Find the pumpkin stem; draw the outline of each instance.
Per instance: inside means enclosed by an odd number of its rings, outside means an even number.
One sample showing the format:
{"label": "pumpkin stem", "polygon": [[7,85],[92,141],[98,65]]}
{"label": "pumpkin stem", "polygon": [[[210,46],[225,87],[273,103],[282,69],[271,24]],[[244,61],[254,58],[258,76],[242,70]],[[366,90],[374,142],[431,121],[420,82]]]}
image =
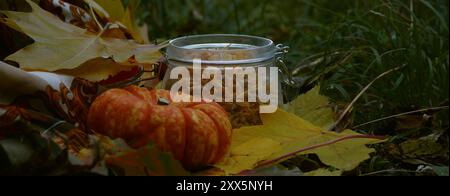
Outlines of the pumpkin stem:
{"label": "pumpkin stem", "polygon": [[170,101],[164,98],[158,98],[158,103],[156,104],[166,106],[170,104]]}

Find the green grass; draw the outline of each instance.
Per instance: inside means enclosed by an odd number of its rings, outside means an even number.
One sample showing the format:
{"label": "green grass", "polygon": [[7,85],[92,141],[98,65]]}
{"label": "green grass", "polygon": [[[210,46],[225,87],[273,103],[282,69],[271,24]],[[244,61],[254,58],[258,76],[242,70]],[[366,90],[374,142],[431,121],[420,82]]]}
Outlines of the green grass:
{"label": "green grass", "polygon": [[[281,1],[259,0],[193,0],[189,1],[177,0],[166,1],[162,0],[148,0],[140,8],[140,18],[150,26],[150,36],[154,39],[168,39],[192,34],[227,33],[249,34],[267,37],[291,47],[288,57],[288,63],[291,69],[296,71],[295,79],[299,86],[321,83],[323,93],[331,97],[334,102],[343,105],[350,102],[362,88],[383,72],[402,65],[407,67],[375,83],[355,106],[355,125],[390,115],[428,107],[438,106],[448,101],[449,90],[448,1],[444,0],[377,0],[365,1],[345,0],[341,1],[327,0],[285,0]],[[364,131],[369,131],[382,134],[392,132],[392,125],[387,121],[364,127]],[[448,110],[440,113],[437,121],[442,129],[448,128]],[[292,88],[290,94],[291,98],[301,93],[306,88]]]}

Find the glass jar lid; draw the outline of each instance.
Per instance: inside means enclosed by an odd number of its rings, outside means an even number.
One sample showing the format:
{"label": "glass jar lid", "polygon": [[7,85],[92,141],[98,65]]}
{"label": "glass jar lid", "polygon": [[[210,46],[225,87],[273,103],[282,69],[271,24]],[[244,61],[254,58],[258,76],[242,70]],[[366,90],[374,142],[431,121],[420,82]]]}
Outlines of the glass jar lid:
{"label": "glass jar lid", "polygon": [[212,34],[210,35],[199,35],[183,37],[171,40],[167,50],[167,59],[169,60],[187,63],[192,63],[194,59],[201,59],[204,64],[234,65],[241,64],[250,64],[262,62],[273,59],[277,53],[278,49],[272,40],[260,37],[244,35],[222,34]]}

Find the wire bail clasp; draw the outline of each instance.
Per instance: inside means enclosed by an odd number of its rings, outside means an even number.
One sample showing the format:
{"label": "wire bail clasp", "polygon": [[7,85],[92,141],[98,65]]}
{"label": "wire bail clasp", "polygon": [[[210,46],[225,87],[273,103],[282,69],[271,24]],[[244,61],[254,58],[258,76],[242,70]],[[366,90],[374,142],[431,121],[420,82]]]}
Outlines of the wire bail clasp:
{"label": "wire bail clasp", "polygon": [[289,52],[290,47],[282,44],[278,44],[277,46],[276,44],[277,52],[275,53],[276,61],[276,66],[280,69],[280,73],[281,73],[283,78],[282,81],[285,84],[290,86],[294,86],[295,84],[295,80],[294,82],[292,73],[287,66],[285,62],[286,58],[286,57]]}

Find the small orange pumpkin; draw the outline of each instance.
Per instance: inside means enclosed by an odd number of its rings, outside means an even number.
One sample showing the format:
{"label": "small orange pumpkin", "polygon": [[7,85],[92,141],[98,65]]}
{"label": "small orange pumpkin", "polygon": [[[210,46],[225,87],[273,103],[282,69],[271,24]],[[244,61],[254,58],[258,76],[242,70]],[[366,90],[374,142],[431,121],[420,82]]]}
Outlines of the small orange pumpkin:
{"label": "small orange pumpkin", "polygon": [[106,92],[101,95],[95,100],[90,109],[88,117],[88,127],[98,133],[114,138],[123,138],[132,148],[139,148],[145,146],[150,142],[154,142],[163,150],[172,153],[176,159],[181,161],[184,166],[188,169],[198,169],[202,167],[214,164],[222,160],[228,152],[231,143],[232,127],[228,115],[224,109],[216,103],[172,103],[169,92],[164,90],[150,90],[133,86],[122,89],[113,89]]}

